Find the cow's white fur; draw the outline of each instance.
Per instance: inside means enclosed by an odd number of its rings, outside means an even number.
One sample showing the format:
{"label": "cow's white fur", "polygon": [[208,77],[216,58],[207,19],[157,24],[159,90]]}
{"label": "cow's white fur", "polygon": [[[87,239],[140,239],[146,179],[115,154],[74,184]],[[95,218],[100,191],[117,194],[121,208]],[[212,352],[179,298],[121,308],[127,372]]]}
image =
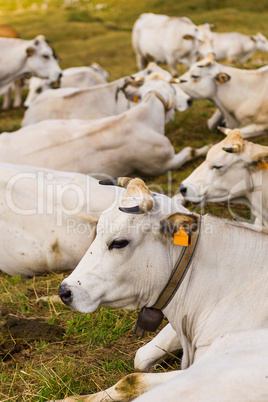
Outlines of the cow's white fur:
{"label": "cow's white fur", "polygon": [[268,170],[256,167],[256,156],[260,159],[268,155],[268,147],[246,141],[241,139],[241,151],[234,153],[226,152],[223,148],[231,147],[235,141],[231,139],[235,130],[233,130],[225,139],[211,148],[208,153],[205,161],[187,178],[182,182],[181,186],[182,192],[186,200],[199,203],[208,202],[224,202],[241,203],[246,205],[251,209],[252,213],[264,226],[268,226]]}
{"label": "cow's white fur", "polygon": [[224,119],[228,128],[239,128],[244,138],[258,135],[268,130],[268,90],[267,92],[268,73],[268,69],[244,70],[222,65],[216,62],[212,56],[208,57],[192,65],[188,71],[179,78],[187,82],[181,83],[181,88],[195,100],[206,99],[210,99],[215,105],[219,109],[209,122],[209,128],[213,128],[222,119]]}
{"label": "cow's white fur", "polygon": [[209,24],[197,26],[188,18],[184,17],[170,17],[166,15],[159,15],[151,13],[146,13],[140,15],[133,27],[132,36],[132,44],[137,57],[137,64],[139,69],[144,68],[150,59],[162,63],[167,63],[172,74],[178,74],[176,64],[180,63],[188,67],[197,60],[199,56],[204,57],[213,51],[212,42],[212,36]]}
{"label": "cow's white fur", "polygon": [[0,270],[10,275],[32,276],[39,273],[62,271],[74,268],[82,257],[95,237],[96,224],[101,213],[114,203],[122,189],[118,188],[106,187],[99,185],[97,180],[91,177],[77,173],[63,172],[21,165],[0,163],[0,192],[1,196],[0,209],[1,216],[0,225]]}
{"label": "cow's white fur", "polygon": [[[22,121],[22,126],[24,126],[48,119],[72,119],[76,118],[85,120],[92,119],[97,119],[122,113],[128,110],[132,106],[136,104],[128,101],[122,92],[117,90],[124,84],[126,77],[124,77],[109,83],[98,85],[93,87],[80,89],[76,88],[61,88],[47,91],[39,96],[30,106],[27,110]],[[162,69],[154,63],[149,63],[148,67],[132,76],[146,77],[149,73],[156,71],[160,71],[168,77],[172,77],[168,72]]]}
{"label": "cow's white fur", "polygon": [[[225,340],[217,337],[236,331],[255,330],[259,328],[266,328],[268,323],[267,310],[268,306],[267,293],[268,289],[267,254],[268,231],[259,232],[228,221],[222,220],[205,215],[203,219],[202,231],[198,246],[186,277],[170,303],[163,311],[176,333],[183,350],[182,369],[190,368],[185,375],[180,372],[139,374],[130,375],[111,388],[98,394],[76,399],[89,401],[131,400],[136,396],[176,376],[187,378],[181,382],[187,387],[187,382],[193,380],[201,374],[203,366],[208,380],[211,369],[216,363],[217,376],[224,375],[227,381],[229,375],[225,368],[233,369],[236,376],[243,375],[243,387],[248,387],[247,379],[254,374],[251,378],[252,392],[256,397],[267,396],[267,377],[266,379],[267,359],[261,352],[262,332],[256,343],[256,348],[240,365],[239,358],[246,351],[241,348],[243,338],[248,343],[247,335],[239,337],[230,335],[229,351],[233,353],[230,359],[226,358],[222,361]],[[182,247],[173,244],[173,237],[165,237],[159,232],[160,222],[176,211],[180,220],[187,210],[164,195],[154,195],[154,206],[151,211],[140,215],[128,214],[119,210],[117,206],[129,207],[142,202],[142,196],[132,190],[132,194],[128,194],[110,211],[102,214],[97,226],[97,236],[88,251],[70,276],[63,281],[61,290],[68,291],[68,306],[84,313],[90,313],[96,310],[99,305],[115,308],[138,309],[144,306],[152,306],[166,283]],[[245,394],[242,388],[236,386],[236,382],[229,379],[228,384],[242,401]],[[128,240],[127,244],[121,249],[111,248],[113,241]],[[250,356],[258,364],[255,373],[250,366]],[[216,395],[221,400],[216,387],[208,395]],[[264,373],[262,379],[256,378],[260,373]],[[234,367],[228,367],[228,362],[233,363]],[[210,387],[204,384],[204,388],[208,391]],[[188,211],[188,220],[193,219]],[[70,402],[76,398],[67,398]],[[143,400],[147,400],[145,394]]]}
{"label": "cow's white fur", "polygon": [[34,40],[25,40],[14,38],[0,38],[0,58],[1,62],[0,67],[0,94],[4,94],[11,83],[19,78],[23,77],[26,74],[31,74],[43,78],[47,78],[53,81],[58,80],[62,72],[51,48],[47,43],[43,35],[38,35]]}
{"label": "cow's white fur", "polygon": [[246,35],[241,33],[235,32],[227,32],[223,33],[213,32],[212,36],[214,52],[216,56],[216,60],[221,60],[226,59],[231,62],[236,62],[238,61],[242,63],[246,62],[252,55],[258,51],[268,52],[268,41],[266,37],[260,33],[258,33],[255,35]]}
{"label": "cow's white fur", "polygon": [[[208,147],[206,146],[197,151],[189,147],[176,154],[169,140],[165,135],[165,123],[173,118],[175,107],[184,110],[188,107],[188,97],[182,92],[176,92],[176,88],[164,79],[159,79],[158,72],[147,77],[147,82],[136,90],[142,98],[140,104],[120,115],[92,121],[78,120],[49,120],[25,127],[13,133],[5,133],[0,136],[0,160],[8,162],[26,163],[31,165],[63,170],[75,171],[85,173],[107,174],[113,177],[132,173],[138,171],[148,175],[154,175],[163,173],[170,169],[176,169],[195,157],[206,154]],[[166,109],[157,94],[162,96],[166,105]]]}
{"label": "cow's white fur", "polygon": [[217,338],[207,350],[203,357],[195,364],[188,369],[177,372],[177,376],[166,383],[157,387],[135,400],[141,402],[149,401],[162,402],[168,401],[173,402],[180,400],[187,402],[193,402],[197,401],[204,402],[223,402],[230,401],[249,402],[253,401],[264,402],[268,399],[268,383],[267,379],[268,367],[268,359],[266,359],[268,352],[268,328],[248,331],[240,331],[224,335]]}
{"label": "cow's white fur", "polygon": [[[109,75],[103,68],[96,63],[93,63],[91,66],[73,67],[62,70],[62,76],[60,82],[60,87],[63,88],[69,87],[78,88],[84,88],[107,83],[107,79]],[[48,89],[52,88],[54,84],[49,80],[36,77],[32,77],[29,81],[29,91],[24,103],[24,107],[29,107],[32,102],[42,93]]]}

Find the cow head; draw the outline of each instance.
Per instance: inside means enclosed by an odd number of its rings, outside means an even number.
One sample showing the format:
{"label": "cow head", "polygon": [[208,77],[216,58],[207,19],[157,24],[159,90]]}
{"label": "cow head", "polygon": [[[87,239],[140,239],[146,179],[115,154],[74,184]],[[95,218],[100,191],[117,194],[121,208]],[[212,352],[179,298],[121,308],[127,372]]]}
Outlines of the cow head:
{"label": "cow head", "polygon": [[179,87],[178,83],[181,82],[177,79],[171,78],[160,72],[155,71],[145,77],[139,77],[127,78],[126,84],[124,87],[124,91],[128,99],[134,102],[138,102],[140,99],[144,99],[151,92],[155,93],[163,103],[166,111],[166,123],[172,120],[174,117],[175,110],[182,111],[186,110],[191,105],[192,101],[189,95],[188,95]]}
{"label": "cow head", "polygon": [[224,85],[229,81],[231,77],[223,71],[222,66],[215,61],[215,54],[211,54],[199,61],[193,64],[188,71],[181,76],[179,78],[181,82],[180,87],[195,100],[204,99],[213,99],[216,93],[218,85]]}
{"label": "cow head", "polygon": [[208,153],[205,161],[185,180],[181,183],[180,190],[185,199],[196,203],[207,202],[221,202],[243,197],[247,198],[248,194],[252,191],[252,182],[251,175],[255,169],[258,169],[258,162],[268,155],[268,147],[261,146],[244,140],[239,130],[235,129],[230,131],[225,139],[211,148]]}
{"label": "cow head", "polygon": [[110,78],[110,74],[102,67],[97,63],[95,62],[91,64],[90,67],[91,68],[96,72],[101,75],[107,80]]}
{"label": "cow head", "polygon": [[268,52],[268,41],[266,37],[260,33],[256,33],[258,34],[251,36],[251,40],[254,41],[255,45],[257,49],[257,50],[261,51]]}
{"label": "cow head", "polygon": [[58,64],[58,60],[59,60],[43,35],[38,35],[32,42],[30,46],[26,50],[26,58],[25,69],[33,75],[42,78],[47,78],[52,81],[56,81],[62,76],[62,71]]}
{"label": "cow head", "polygon": [[108,210],[102,214],[98,222],[96,238],[79,264],[69,277],[64,280],[59,289],[59,294],[64,302],[72,308],[85,313],[89,313],[95,311],[99,305],[115,308],[137,309],[145,306],[149,307],[153,305],[169,278],[170,273],[181,250],[181,246],[174,245],[173,236],[180,226],[184,226],[185,231],[190,234],[196,229],[197,217],[191,214],[182,206],[176,206],[170,198],[160,194],[151,193],[143,181],[139,179],[120,178],[112,180],[104,181],[104,184],[118,184],[127,188],[118,204],[112,209]]}
{"label": "cow head", "polygon": [[211,25],[207,23],[200,25],[197,27],[197,31],[196,35],[197,45],[198,55],[202,57],[205,57],[210,54],[213,53],[213,38],[211,30],[212,25]]}

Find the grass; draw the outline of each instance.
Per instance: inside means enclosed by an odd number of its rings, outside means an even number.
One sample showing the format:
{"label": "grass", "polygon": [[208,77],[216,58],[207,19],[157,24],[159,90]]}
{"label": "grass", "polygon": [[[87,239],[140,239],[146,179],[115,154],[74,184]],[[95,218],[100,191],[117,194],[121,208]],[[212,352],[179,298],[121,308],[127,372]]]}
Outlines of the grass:
{"label": "grass", "polygon": [[[100,308],[93,314],[84,315],[72,311],[62,304],[37,302],[38,297],[54,295],[60,283],[67,274],[48,274],[28,279],[0,274],[0,290],[1,294],[0,315],[0,401],[44,401],[55,398],[63,398],[68,395],[91,393],[109,387],[125,375],[133,371],[133,360],[137,349],[154,336],[147,333],[144,339],[137,339],[132,331],[138,312]],[[260,31],[267,36],[268,3],[264,1],[255,2],[248,0],[194,0],[190,2],[185,0],[144,0],[139,2],[131,0],[105,0],[103,8],[96,7],[100,2],[81,0],[63,7],[63,0],[14,0],[9,2],[0,0],[0,24],[12,24],[20,33],[22,38],[30,39],[41,33],[45,34],[52,42],[57,52],[62,57],[61,68],[74,66],[87,65],[94,61],[99,63],[111,74],[111,80],[136,72],[136,63],[131,44],[131,27],[141,12],[153,12],[174,15],[187,15],[197,24],[205,22],[215,23],[218,31],[238,31],[250,34]],[[166,133],[177,152],[186,146],[200,147],[208,143],[221,140],[223,136],[215,130],[211,132],[207,129],[206,122],[216,108],[210,101],[200,101],[194,103],[190,109],[182,113],[176,113],[175,120],[167,125]],[[202,161],[201,157],[177,171],[169,172],[158,177],[144,178],[152,189],[160,189],[170,196],[179,192],[179,185]],[[15,339],[11,332],[4,329],[7,321],[14,316],[18,318],[36,318],[42,323],[52,326],[56,331],[53,336],[48,331],[31,334],[32,338],[24,336]],[[19,110],[0,111],[0,132],[7,131],[11,132],[19,128],[24,112],[23,107]],[[190,204],[187,206],[192,210],[204,213],[208,212],[221,217],[232,218],[226,204],[207,204],[202,210]],[[268,63],[268,54],[259,53],[243,66],[247,68],[255,68]],[[235,206],[235,213],[250,220],[250,212],[242,206]],[[157,370],[177,369],[180,361],[176,360],[171,363],[158,366]],[[268,146],[268,138],[260,137],[253,140]],[[57,332],[57,328],[63,328],[64,332]],[[39,324],[34,320],[33,329]]]}

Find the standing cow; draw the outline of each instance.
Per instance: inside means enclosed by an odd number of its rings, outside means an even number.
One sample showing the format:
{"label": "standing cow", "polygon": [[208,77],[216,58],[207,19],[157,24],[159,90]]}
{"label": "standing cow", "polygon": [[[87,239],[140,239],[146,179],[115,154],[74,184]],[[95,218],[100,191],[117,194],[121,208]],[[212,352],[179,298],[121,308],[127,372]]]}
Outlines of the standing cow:
{"label": "standing cow", "polygon": [[33,75],[43,78],[47,78],[52,81],[56,81],[62,76],[62,71],[58,64],[58,60],[52,48],[48,44],[46,38],[42,35],[38,35],[34,40],[27,40],[8,38],[0,38],[0,93],[3,94],[12,82],[24,76]]}
{"label": "standing cow", "polygon": [[[21,94],[21,89],[23,85],[23,79],[18,79],[11,84],[4,95],[4,101],[3,99],[2,110],[6,110],[10,108],[12,103],[12,94],[14,90],[14,98],[13,107],[15,108],[20,107],[22,103]],[[0,25],[0,37],[9,38],[20,38],[20,36],[19,32],[9,25]]]}
{"label": "standing cow", "polygon": [[[157,327],[161,321],[161,310],[165,314],[177,336],[177,343],[183,350],[182,371],[159,373],[141,373],[131,374],[109,389],[92,396],[70,397],[66,401],[84,400],[88,401],[129,401],[160,384],[176,377],[179,383],[182,376],[186,377],[187,386],[187,372],[193,373],[192,379],[198,381],[198,377],[202,372],[202,364],[206,365],[213,353],[213,341],[224,342],[221,338],[231,332],[240,331],[254,331],[263,327],[267,337],[268,309],[267,231],[256,231],[233,222],[223,220],[206,215],[202,217],[192,213],[169,198],[163,195],[151,193],[141,179],[119,178],[102,184],[117,184],[128,188],[116,206],[102,214],[98,223],[96,238],[75,270],[60,285],[59,294],[65,304],[78,311],[85,313],[93,313],[100,305],[113,308],[123,308],[131,310],[144,309],[140,319],[147,328]],[[268,363],[267,356],[260,353],[264,334],[258,340],[258,355],[253,355],[257,365],[253,377],[251,364],[244,364],[240,385],[237,388],[230,378],[226,377],[225,387],[234,395],[234,400],[256,400],[265,401],[268,395]],[[232,361],[238,366],[228,367],[228,358],[226,363],[229,370],[233,369],[237,376],[239,372],[239,355]],[[196,400],[186,396],[178,387],[177,391],[182,400]],[[234,343],[242,345],[243,338],[239,341],[234,334]],[[214,388],[217,400],[223,396]],[[243,399],[246,394],[253,395],[252,399]],[[168,400],[166,392],[159,400]],[[209,386],[203,399],[209,394]],[[181,239],[182,227],[185,233]],[[186,245],[182,240],[187,236]],[[263,350],[267,351],[267,342]]]}
{"label": "standing cow", "polygon": [[266,37],[260,33],[258,33],[255,35],[246,35],[241,33],[235,32],[227,32],[223,33],[213,32],[212,34],[214,51],[217,61],[221,60],[226,59],[231,62],[238,62],[243,63],[247,61],[252,55],[258,51],[268,52],[268,41]]}
{"label": "standing cow", "polygon": [[139,69],[143,69],[147,65],[148,61],[153,60],[159,63],[167,63],[171,72],[174,76],[178,74],[176,64],[180,63],[188,67],[197,60],[199,56],[204,57],[213,51],[212,38],[212,34],[210,30],[210,25],[206,24],[197,26],[188,18],[184,17],[171,17],[164,15],[158,15],[151,13],[144,13],[138,18],[133,27],[132,36],[132,44],[137,57],[137,64]]}

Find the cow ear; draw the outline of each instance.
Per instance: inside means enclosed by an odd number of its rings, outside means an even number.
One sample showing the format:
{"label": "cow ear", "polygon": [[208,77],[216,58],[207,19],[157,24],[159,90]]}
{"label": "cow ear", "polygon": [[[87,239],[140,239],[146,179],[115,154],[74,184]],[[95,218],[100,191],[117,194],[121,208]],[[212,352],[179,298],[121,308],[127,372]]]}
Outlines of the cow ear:
{"label": "cow ear", "polygon": [[185,34],[183,37],[183,39],[189,40],[193,40],[194,38],[194,36],[189,34]]}
{"label": "cow ear", "polygon": [[198,230],[198,224],[199,218],[198,216],[191,214],[175,213],[160,221],[160,233],[165,235],[169,235],[173,237],[175,233],[179,231],[180,227],[184,227],[183,228],[186,234],[190,236],[190,235]]}
{"label": "cow ear", "polygon": [[220,84],[228,82],[231,78],[232,77],[227,74],[222,72],[220,73],[219,73],[215,76],[215,80]]}
{"label": "cow ear", "polygon": [[28,47],[26,50],[27,57],[32,57],[35,53],[35,49],[32,47]]}

